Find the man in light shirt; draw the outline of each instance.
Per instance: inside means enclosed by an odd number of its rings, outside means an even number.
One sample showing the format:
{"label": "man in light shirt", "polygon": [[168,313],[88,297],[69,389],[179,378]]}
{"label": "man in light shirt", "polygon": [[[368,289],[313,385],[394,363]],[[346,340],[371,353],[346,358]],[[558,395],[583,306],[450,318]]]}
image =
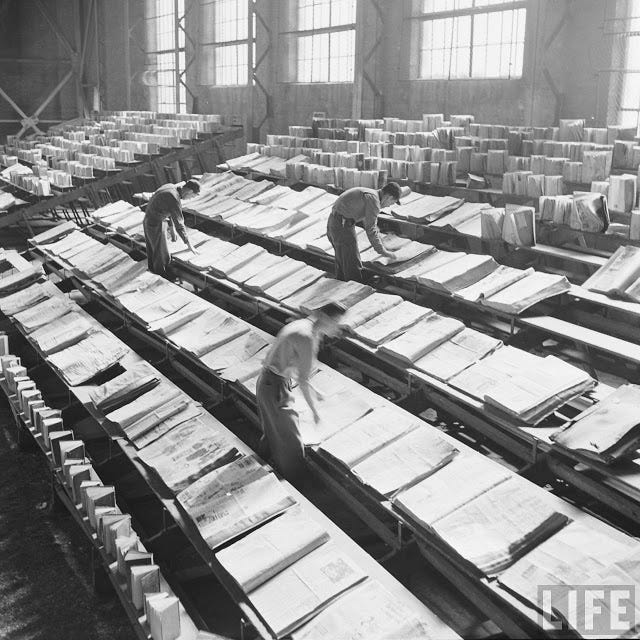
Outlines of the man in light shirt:
{"label": "man in light shirt", "polygon": [[377,219],[381,209],[400,201],[401,187],[395,182],[390,182],[380,190],[358,187],[347,190],[335,201],[327,225],[327,235],[334,249],[337,279],[345,281],[352,280],[360,283],[362,266],[356,235],[355,224],[362,221],[371,246],[381,255],[394,258],[395,253],[386,249],[380,237],[377,225]]}
{"label": "man in light shirt", "polygon": [[329,303],[315,311],[311,317],[294,321],[282,328],[264,360],[262,371],[258,380],[256,396],[259,415],[263,431],[261,450],[271,458],[276,468],[290,481],[300,479],[304,470],[304,444],[299,427],[299,417],[294,405],[292,390],[295,380],[311,410],[316,425],[320,420],[316,402],[321,396],[310,384],[310,379],[316,368],[318,351],[322,337],[338,335],[339,331],[338,323],[345,310],[337,304]]}

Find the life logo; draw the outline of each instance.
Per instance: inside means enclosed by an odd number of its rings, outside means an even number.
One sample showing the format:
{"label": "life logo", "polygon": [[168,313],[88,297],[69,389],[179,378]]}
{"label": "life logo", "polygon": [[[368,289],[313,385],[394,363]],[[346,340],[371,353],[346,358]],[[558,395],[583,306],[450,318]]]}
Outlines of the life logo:
{"label": "life logo", "polygon": [[546,623],[540,625],[548,627],[550,620],[553,627],[560,630],[577,632],[581,637],[616,638],[621,637],[635,629],[640,622],[637,618],[635,585],[591,585],[542,585],[538,587],[538,600],[545,615]]}

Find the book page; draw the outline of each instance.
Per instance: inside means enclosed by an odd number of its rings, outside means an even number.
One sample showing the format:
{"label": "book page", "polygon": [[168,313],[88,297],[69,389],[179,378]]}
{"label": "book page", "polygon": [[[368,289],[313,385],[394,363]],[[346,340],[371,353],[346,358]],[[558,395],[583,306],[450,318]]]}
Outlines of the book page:
{"label": "book page", "polygon": [[364,483],[370,486],[384,496],[388,496],[427,477],[451,461],[458,452],[451,444],[439,436],[436,429],[425,424],[395,440],[353,467],[352,472]]}
{"label": "book page", "polygon": [[378,315],[400,304],[403,300],[401,296],[378,293],[373,294],[349,308],[339,321],[342,328],[352,330]]}
{"label": "book page", "polygon": [[329,534],[324,528],[309,518],[298,508],[293,508],[216,554],[217,559],[234,578],[244,592],[248,593],[329,540]]}
{"label": "book page", "polygon": [[456,291],[454,295],[470,302],[475,302],[484,298],[490,297],[503,289],[533,273],[533,269],[529,268],[525,270],[518,269],[502,265],[500,265],[497,269],[472,285]]}
{"label": "book page", "polygon": [[355,587],[337,599],[308,623],[292,634],[292,640],[428,640],[442,637],[442,629],[434,630],[427,620],[421,620],[398,599],[390,594],[381,584],[372,579],[367,579],[362,584]]}

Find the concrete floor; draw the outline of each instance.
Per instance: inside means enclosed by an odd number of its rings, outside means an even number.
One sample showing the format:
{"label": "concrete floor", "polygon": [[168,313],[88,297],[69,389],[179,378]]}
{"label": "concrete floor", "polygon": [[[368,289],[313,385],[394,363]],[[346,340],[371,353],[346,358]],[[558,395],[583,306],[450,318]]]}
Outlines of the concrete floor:
{"label": "concrete floor", "polygon": [[0,636],[3,640],[132,640],[136,637],[116,595],[100,596],[93,593],[90,546],[70,516],[65,511],[51,512],[47,502],[50,498],[50,486],[44,463],[39,454],[20,451],[17,447],[13,417],[3,400],[0,405]]}

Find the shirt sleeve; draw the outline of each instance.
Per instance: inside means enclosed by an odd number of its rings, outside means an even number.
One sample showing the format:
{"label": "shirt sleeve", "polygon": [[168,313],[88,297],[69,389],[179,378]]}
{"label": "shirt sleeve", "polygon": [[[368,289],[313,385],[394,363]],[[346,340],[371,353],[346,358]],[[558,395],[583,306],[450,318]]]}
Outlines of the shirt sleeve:
{"label": "shirt sleeve", "polygon": [[178,234],[185,244],[187,244],[187,232],[182,211],[182,206],[179,200],[176,200],[174,206],[172,206],[170,214],[170,218],[173,223],[174,227]]}
{"label": "shirt sleeve", "polygon": [[364,193],[365,205],[365,209],[364,228],[368,238],[373,248],[380,254],[384,254],[385,249],[380,236],[377,224],[377,220],[380,209],[377,199],[372,194]]}

